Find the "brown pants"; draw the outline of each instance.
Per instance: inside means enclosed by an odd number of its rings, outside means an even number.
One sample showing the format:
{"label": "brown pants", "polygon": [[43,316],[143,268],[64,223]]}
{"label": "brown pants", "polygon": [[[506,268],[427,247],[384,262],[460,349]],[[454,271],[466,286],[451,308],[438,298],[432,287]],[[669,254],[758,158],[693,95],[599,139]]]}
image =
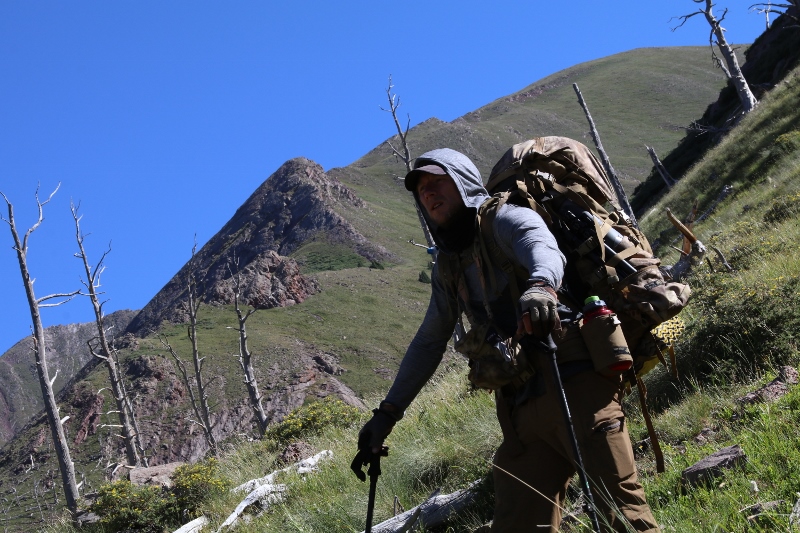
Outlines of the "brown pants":
{"label": "brown pants", "polygon": [[[495,458],[494,478],[496,501],[492,532],[556,532],[559,528],[567,487],[576,470],[557,388],[548,378],[545,394],[528,400],[511,411],[510,420],[514,435],[505,434]],[[585,371],[568,379],[564,386],[581,454],[598,510],[598,517],[602,531],[625,531],[660,532],[646,500],[642,486],[638,481],[632,448],[620,402],[620,383],[590,371]],[[498,394],[498,410],[507,409],[503,398]]]}

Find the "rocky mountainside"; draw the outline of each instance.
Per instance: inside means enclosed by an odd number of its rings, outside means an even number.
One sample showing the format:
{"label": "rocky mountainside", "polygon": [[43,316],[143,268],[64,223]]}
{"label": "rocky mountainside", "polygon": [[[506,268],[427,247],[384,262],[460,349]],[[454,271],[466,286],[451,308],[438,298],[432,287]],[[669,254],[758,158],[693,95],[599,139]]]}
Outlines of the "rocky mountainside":
{"label": "rocky mountainside", "polygon": [[392,255],[382,247],[370,242],[336,211],[338,203],[359,209],[366,209],[364,202],[334,177],[327,175],[319,165],[305,158],[298,158],[286,162],[255,191],[218,233],[205,244],[196,254],[153,298],[129,325],[128,331],[139,336],[144,336],[157,330],[162,321],[177,323],[189,321],[184,307],[189,273],[195,274],[203,303],[214,305],[232,304],[233,298],[233,273],[241,273],[243,303],[258,309],[267,309],[300,303],[320,289],[311,278],[301,274],[297,262],[288,256],[309,240],[322,240],[344,246],[370,261],[383,261],[391,259]]}
{"label": "rocky mountainside", "polygon": [[[35,370],[32,343],[31,338],[25,338],[15,345],[0,358],[0,447],[10,440],[27,422],[43,408],[42,397]],[[56,392],[61,391],[83,367],[93,361],[85,342],[97,335],[96,323],[88,323],[52,326],[45,329],[45,337],[48,349],[47,355],[51,376],[58,375],[53,386]],[[114,332],[123,333],[136,312],[128,310],[120,310],[105,317],[107,327],[111,327]]]}

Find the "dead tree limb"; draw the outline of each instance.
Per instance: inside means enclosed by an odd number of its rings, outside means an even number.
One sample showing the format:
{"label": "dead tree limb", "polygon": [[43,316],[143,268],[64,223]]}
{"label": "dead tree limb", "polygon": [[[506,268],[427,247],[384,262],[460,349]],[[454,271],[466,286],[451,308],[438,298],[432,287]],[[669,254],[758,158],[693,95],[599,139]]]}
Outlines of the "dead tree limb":
{"label": "dead tree limb", "polygon": [[671,176],[658,157],[653,147],[645,146],[645,147],[653,162],[655,168],[661,177],[668,189],[670,189],[676,184],[676,180]]}
{"label": "dead tree limb", "polygon": [[[389,110],[379,106],[381,110],[391,114],[401,142],[402,152],[393,146],[390,140],[385,141],[396,156],[403,161],[407,172],[412,170],[411,160],[412,160],[407,138],[410,125],[410,115],[407,119],[405,130],[401,127],[400,121],[397,116],[397,111],[400,105],[400,99],[398,95],[392,93],[393,86],[391,74],[389,77],[386,93],[389,104]],[[428,248],[434,248],[434,242],[426,221],[418,205],[415,201],[414,203],[422,230],[428,244]]]}
{"label": "dead tree limb", "polygon": [[464,489],[445,495],[440,495],[438,491],[434,492],[427,500],[420,505],[372,527],[373,533],[397,533],[408,531],[418,523],[424,525],[426,530],[440,526],[446,523],[449,519],[462,513],[472,505],[475,501],[477,494],[474,488],[477,482]]}
{"label": "dead tree limb", "polygon": [[[763,13],[766,19],[767,29],[770,27],[769,16],[773,13],[780,15],[784,15],[798,23],[800,23],[800,19],[796,16],[796,10],[800,9],[800,0],[788,0],[789,3],[783,4],[782,3],[762,2],[751,5],[750,10],[755,9],[759,14]],[[798,28],[800,26],[796,25],[787,26],[784,28]],[[790,13],[794,10],[795,14]]]}
{"label": "dead tree limb", "polygon": [[95,267],[91,268],[84,246],[85,236],[82,232],[80,226],[79,206],[71,202],[70,206],[75,226],[75,232],[78,250],[75,256],[82,261],[86,279],[81,281],[86,288],[93,309],[98,335],[87,342],[91,354],[104,362],[108,372],[112,393],[116,402],[119,421],[121,428],[128,463],[133,466],[143,466],[141,440],[134,427],[133,421],[134,417],[131,408],[131,403],[127,397],[127,392],[122,383],[118,354],[109,341],[104,323],[103,302],[98,298],[103,293],[99,291],[101,286],[100,278],[105,269],[104,261],[111,250],[110,246],[101,256]]}
{"label": "dead tree limb", "polygon": [[[35,195],[38,209],[38,220],[29,228],[21,240],[18,232],[14,215],[13,205],[5,195],[1,193],[7,205],[8,218],[0,216],[9,226],[14,243],[13,249],[16,251],[23,285],[25,289],[32,322],[35,365],[46,414],[59,466],[67,507],[73,518],[76,516],[80,499],[74,468],[63,424],[65,420],[60,417],[59,408],[54,395],[53,384],[55,378],[51,379],[47,366],[46,347],[43,325],[40,312],[41,308],[64,304],[81,291],[75,291],[70,293],[54,294],[37,298],[34,291],[34,279],[31,278],[27,263],[29,237],[41,224],[44,219],[43,209],[58,189],[57,187],[46,201],[41,201],[38,194],[38,187]],[[57,298],[65,298],[57,303],[45,305],[41,302]]]}
{"label": "dead tree limb", "polygon": [[[711,0],[691,0],[697,4],[704,4],[697,11],[677,18],[681,22],[671,30],[674,31],[681,27],[691,18],[697,15],[703,15],[710,27],[709,42],[712,52],[712,60],[716,66],[722,69],[726,76],[733,84],[741,103],[744,116],[757,106],[758,102],[749,87],[739,65],[735,51],[727,41],[724,34],[726,30],[721,25],[727,13],[727,8],[723,10],[721,17],[717,18],[713,13],[712,9],[714,5]],[[717,56],[714,48],[715,44],[722,55],[724,62]]]}
{"label": "dead tree limb", "polygon": [[187,309],[189,316],[189,324],[187,328],[187,334],[192,346],[192,359],[193,371],[190,376],[187,362],[180,357],[163,335],[159,336],[160,341],[170,354],[174,361],[189,395],[191,405],[197,420],[191,420],[202,428],[206,442],[214,455],[218,454],[218,446],[213,431],[213,426],[211,420],[211,411],[208,401],[208,387],[211,381],[206,382],[203,372],[206,357],[200,357],[197,335],[197,313],[199,305],[199,300],[195,275],[193,271],[195,254],[197,246],[195,242],[192,252],[187,284]]}
{"label": "dead tree limb", "polygon": [[576,93],[579,102],[584,111],[586,117],[590,127],[590,132],[596,147],[599,153],[601,161],[616,193],[618,200],[623,211],[630,219],[634,226],[638,228],[638,223],[628,200],[627,196],[611,163],[601,143],[600,137],[587,105],[577,84],[573,84],[573,88]]}
{"label": "dead tree limb", "polygon": [[241,288],[241,277],[238,260],[235,256],[228,266],[234,285],[234,306],[238,321],[239,347],[239,362],[244,374],[244,382],[246,386],[251,406],[256,417],[261,438],[265,434],[269,421],[261,401],[262,399],[252,361],[252,355],[249,349],[246,326],[246,322],[251,315],[255,313],[256,309],[252,307],[243,313],[240,306]]}

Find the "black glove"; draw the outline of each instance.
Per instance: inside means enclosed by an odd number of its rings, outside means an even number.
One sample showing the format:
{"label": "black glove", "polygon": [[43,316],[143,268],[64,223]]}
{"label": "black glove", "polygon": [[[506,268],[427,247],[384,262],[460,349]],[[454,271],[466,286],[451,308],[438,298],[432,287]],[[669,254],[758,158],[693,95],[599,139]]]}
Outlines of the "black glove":
{"label": "black glove", "polygon": [[536,285],[527,289],[520,298],[519,302],[522,313],[523,325],[525,333],[531,334],[540,339],[547,337],[552,331],[560,329],[560,320],[556,309],[557,303],[557,297],[555,291],[547,285]]}
{"label": "black glove", "polygon": [[385,439],[391,432],[394,426],[399,418],[391,411],[386,406],[390,405],[383,402],[379,408],[373,410],[373,416],[363,427],[359,433],[358,446],[359,450],[374,453],[378,453]]}
{"label": "black glove", "polygon": [[[358,452],[351,464],[351,469],[361,481],[365,481],[366,476],[362,470],[362,466],[370,465],[379,457],[388,455],[388,447],[382,445],[384,440],[391,432],[396,422],[402,417],[402,413],[392,405],[382,401],[379,408],[373,410],[373,416],[364,426],[359,433],[358,444]],[[379,465],[377,471],[373,474],[380,475]],[[380,465],[379,460],[375,463]]]}

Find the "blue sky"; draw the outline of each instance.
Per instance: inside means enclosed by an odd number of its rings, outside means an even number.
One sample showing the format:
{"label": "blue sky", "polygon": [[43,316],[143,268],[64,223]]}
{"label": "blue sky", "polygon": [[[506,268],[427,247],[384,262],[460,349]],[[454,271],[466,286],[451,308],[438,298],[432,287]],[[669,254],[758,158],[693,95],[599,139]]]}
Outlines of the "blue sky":
{"label": "blue sky", "polygon": [[[395,133],[389,115],[380,111],[389,74],[413,125],[433,116],[449,121],[571,65],[639,47],[708,44],[708,26],[698,17],[674,33],[671,18],[697,9],[691,0],[623,2],[575,0],[568,3],[534,1],[416,1],[393,2],[249,1],[57,1],[0,2],[0,189],[13,203],[18,226],[23,233],[36,219],[34,194],[38,185],[44,198],[61,182],[60,190],[45,208],[45,222],[30,238],[29,264],[37,296],[80,289],[81,265],[77,258],[69,201],[80,202],[88,255],[96,261],[111,243],[103,279],[107,311],[142,308],[189,258],[195,233],[200,246],[213,236],[257,187],[287,159],[304,155],[327,169],[351,163]],[[30,332],[30,317],[8,226],[0,222],[0,354]],[[752,2],[720,0],[717,9],[730,8],[725,24],[730,42],[750,43],[764,30],[764,17],[748,10]],[[42,311],[45,325],[92,321],[90,303],[83,299]]]}

